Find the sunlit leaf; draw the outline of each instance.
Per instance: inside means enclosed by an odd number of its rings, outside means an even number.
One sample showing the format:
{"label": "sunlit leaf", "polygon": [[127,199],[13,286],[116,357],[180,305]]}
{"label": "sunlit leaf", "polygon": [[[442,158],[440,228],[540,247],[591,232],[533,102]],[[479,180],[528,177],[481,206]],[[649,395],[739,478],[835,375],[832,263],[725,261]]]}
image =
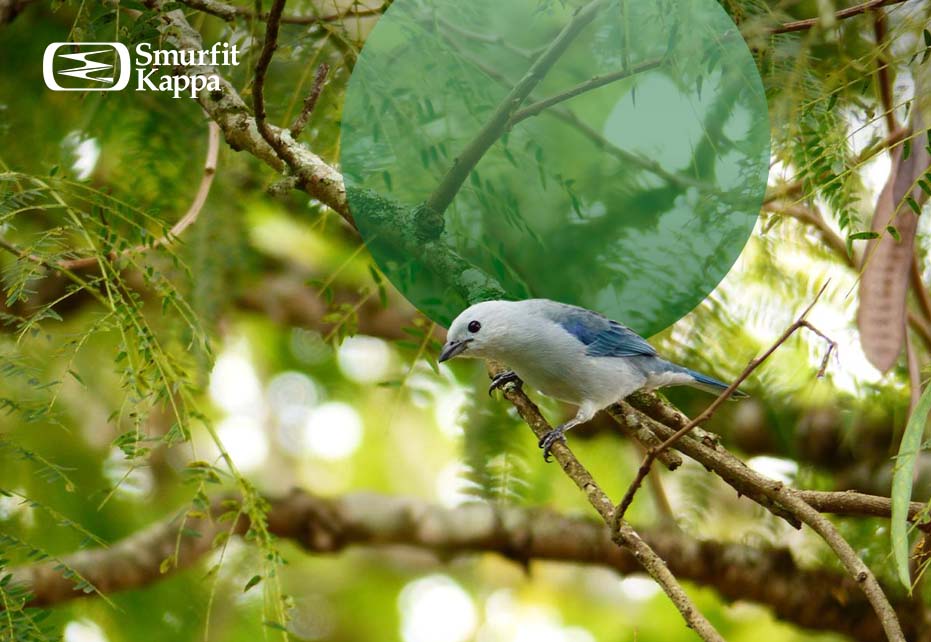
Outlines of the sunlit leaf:
{"label": "sunlit leaf", "polygon": [[902,437],[893,473],[892,488],[892,505],[891,534],[893,555],[897,574],[901,583],[911,591],[911,580],[909,571],[908,512],[912,492],[914,467],[920,448],[925,428],[931,407],[931,385],[925,387],[910,417]]}

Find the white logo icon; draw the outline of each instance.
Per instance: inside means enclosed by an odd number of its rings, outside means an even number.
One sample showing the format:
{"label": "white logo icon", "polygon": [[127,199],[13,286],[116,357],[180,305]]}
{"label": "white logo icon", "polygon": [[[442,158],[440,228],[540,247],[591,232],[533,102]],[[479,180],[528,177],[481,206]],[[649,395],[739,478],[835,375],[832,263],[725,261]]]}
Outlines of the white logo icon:
{"label": "white logo icon", "polygon": [[[43,58],[43,78],[48,88],[54,91],[118,91],[123,89],[129,84],[131,65],[129,50],[124,44],[117,42],[87,42],[79,43],[57,42],[51,44],[46,48]],[[63,87],[57,82],[56,75],[73,77],[88,81],[87,86],[73,87]],[[116,52],[118,63],[118,78],[113,78],[114,65],[101,61],[109,59],[105,54]],[[70,67],[56,72],[54,66],[56,58],[74,61]],[[83,50],[75,53],[57,53],[62,47],[76,47]],[[79,67],[73,64],[80,63]]]}

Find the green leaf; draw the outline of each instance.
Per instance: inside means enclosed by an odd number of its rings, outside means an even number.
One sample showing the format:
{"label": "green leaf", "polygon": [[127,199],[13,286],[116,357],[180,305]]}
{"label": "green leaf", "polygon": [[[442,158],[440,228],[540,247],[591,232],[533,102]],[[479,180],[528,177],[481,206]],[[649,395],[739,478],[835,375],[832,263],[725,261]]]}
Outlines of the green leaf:
{"label": "green leaf", "polygon": [[869,231],[871,232],[859,232],[853,233],[848,236],[848,240],[866,240],[878,238],[879,234],[875,232]]}
{"label": "green leaf", "polygon": [[174,566],[175,560],[173,556],[169,556],[162,560],[159,567],[160,574],[165,574]]}
{"label": "green leaf", "polygon": [[258,575],[254,575],[245,585],[243,591],[244,593],[248,591],[262,581],[262,576]]}
{"label": "green leaf", "polygon": [[901,242],[901,237],[897,229],[894,226],[890,225],[886,227],[886,231],[890,234],[896,242]]}
{"label": "green leaf", "polygon": [[911,583],[909,571],[908,510],[912,491],[914,466],[920,447],[928,416],[931,411],[931,385],[925,387],[910,417],[902,437],[893,473],[891,502],[892,500],[891,536],[893,557],[900,581],[911,591]]}
{"label": "green leaf", "polygon": [[917,216],[921,214],[921,208],[915,199],[911,196],[906,196],[905,200],[909,206],[914,212]]}

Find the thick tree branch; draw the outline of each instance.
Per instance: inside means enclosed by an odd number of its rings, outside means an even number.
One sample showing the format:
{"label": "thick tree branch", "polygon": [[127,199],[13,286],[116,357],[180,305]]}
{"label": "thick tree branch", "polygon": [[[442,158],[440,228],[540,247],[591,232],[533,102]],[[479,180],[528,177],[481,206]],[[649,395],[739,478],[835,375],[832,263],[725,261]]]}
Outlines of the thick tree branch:
{"label": "thick tree branch", "polygon": [[[181,74],[216,75],[222,88],[217,92],[202,91],[197,100],[220,127],[227,141],[234,149],[247,151],[280,172],[289,172],[299,187],[338,213],[355,229],[355,222],[349,208],[345,185],[341,173],[292,138],[289,131],[266,123],[264,109],[264,79],[275,45],[280,8],[276,4],[275,20],[270,19],[254,87],[256,117],[250,116],[246,105],[232,86],[212,66],[190,66],[181,68]],[[449,248],[440,238],[444,222],[421,207],[413,210],[366,190],[357,190],[354,197],[354,205],[365,211],[369,221],[379,226],[381,240],[390,239],[399,247],[422,258],[433,273],[445,276],[453,287],[470,303],[491,298],[501,298],[505,293],[495,279],[473,266]],[[203,47],[200,34],[192,28],[180,11],[170,11],[163,14],[163,35],[169,43],[182,50],[199,50]],[[160,9],[166,0],[146,0],[147,6]]]}
{"label": "thick tree branch", "polygon": [[[251,116],[246,105],[235,89],[214,67],[207,65],[180,66],[178,73],[190,76],[194,75],[217,76],[221,89],[215,92],[205,90],[198,95],[197,100],[207,113],[220,127],[228,144],[235,150],[245,150],[278,171],[283,172],[289,165],[298,186],[309,194],[341,215],[351,225],[355,226],[349,211],[342,175],[337,170],[307,148],[293,140],[288,132],[269,124],[271,131],[277,134],[292,163],[286,163],[259,132],[255,118]],[[180,50],[198,51],[203,49],[203,42],[199,32],[192,28],[181,11],[175,10],[162,13],[162,34],[166,41]],[[167,0],[146,0],[146,6],[160,10]]]}
{"label": "thick tree branch", "polygon": [[[248,285],[233,301],[234,306],[240,310],[257,313],[278,324],[311,330],[323,336],[332,331],[334,324],[325,318],[337,306],[358,300],[358,291],[352,288],[333,288],[332,301],[328,301],[306,285],[309,277],[302,273],[278,273],[265,275],[259,280]],[[389,297],[390,305],[383,307],[376,296],[360,306],[356,313],[357,333],[390,340],[409,338],[403,329],[412,327],[418,313],[405,301],[399,297]]]}
{"label": "thick tree branch", "polygon": [[[406,546],[432,551],[444,559],[451,555],[493,552],[522,563],[537,560],[603,565],[627,575],[642,572],[635,555],[613,544],[607,527],[591,519],[567,517],[551,511],[476,504],[447,509],[418,500],[359,493],[327,500],[299,491],[272,501],[267,524],[272,535],[292,541],[311,553],[333,553],[350,546]],[[771,607],[777,617],[805,628],[836,632],[867,641],[883,640],[882,632],[854,583],[835,571],[799,568],[787,549],[753,547],[741,544],[701,541],[672,529],[643,531],[642,539],[667,561],[670,571],[682,578],[715,589],[724,599],[754,601]],[[155,524],[107,548],[76,552],[63,560],[83,574],[105,593],[147,586],[166,577],[158,571],[162,560],[174,553],[179,524],[177,519]],[[32,589],[32,606],[49,606],[84,595],[48,563],[13,570],[14,579]],[[193,565],[210,550],[214,536],[230,529],[230,523],[188,518],[185,526],[199,532],[202,537],[182,537],[177,570]],[[910,639],[919,639],[920,618],[911,603],[900,598],[896,605]],[[232,528],[238,535],[247,531],[248,521],[242,517]],[[223,510],[219,500],[214,503],[214,518]]]}

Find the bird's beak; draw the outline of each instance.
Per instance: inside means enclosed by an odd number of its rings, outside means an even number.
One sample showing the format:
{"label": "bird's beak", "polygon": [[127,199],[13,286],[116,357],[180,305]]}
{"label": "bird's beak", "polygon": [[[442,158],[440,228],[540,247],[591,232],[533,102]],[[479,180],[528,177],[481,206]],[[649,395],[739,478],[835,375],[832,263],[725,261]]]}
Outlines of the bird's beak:
{"label": "bird's beak", "polygon": [[437,361],[441,363],[448,360],[464,352],[471,340],[469,339],[458,341],[448,341],[444,346]]}

